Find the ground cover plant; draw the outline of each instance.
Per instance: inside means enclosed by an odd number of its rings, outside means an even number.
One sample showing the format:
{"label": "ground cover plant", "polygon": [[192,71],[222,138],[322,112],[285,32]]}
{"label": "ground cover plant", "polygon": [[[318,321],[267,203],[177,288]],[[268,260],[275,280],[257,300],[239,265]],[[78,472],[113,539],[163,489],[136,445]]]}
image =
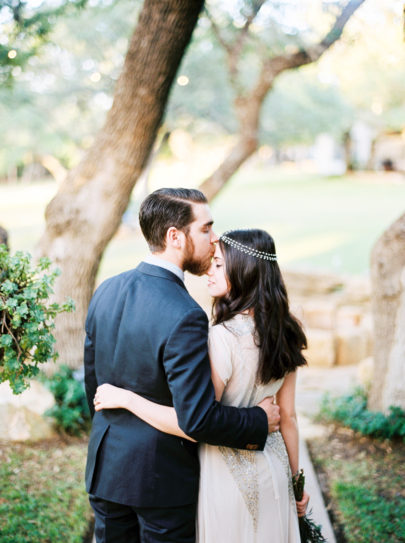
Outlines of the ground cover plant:
{"label": "ground cover plant", "polygon": [[336,421],[364,435],[377,438],[389,438],[387,439],[399,438],[405,441],[405,411],[395,406],[390,406],[388,414],[367,410],[367,392],[363,389],[359,387],[349,394],[339,397],[333,398],[327,395],[323,398],[318,419],[322,421]]}
{"label": "ground cover plant", "polygon": [[0,443],[0,543],[80,543],[90,541],[92,529],[91,523],[92,515],[84,485],[83,478],[88,441],[70,438],[69,440],[57,440],[35,444]]}
{"label": "ground cover plant", "polygon": [[338,543],[397,543],[405,541],[405,491],[403,483],[405,476],[405,451],[401,439],[383,441],[361,436],[350,429],[331,425],[325,428],[325,435],[315,438],[308,443],[312,459],[316,468],[328,510],[331,514]]}

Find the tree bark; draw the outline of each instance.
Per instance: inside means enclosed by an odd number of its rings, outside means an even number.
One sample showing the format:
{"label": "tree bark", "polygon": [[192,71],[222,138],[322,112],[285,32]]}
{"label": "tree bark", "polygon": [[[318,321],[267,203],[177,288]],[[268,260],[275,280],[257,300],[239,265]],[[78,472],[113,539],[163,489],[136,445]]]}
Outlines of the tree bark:
{"label": "tree bark", "polygon": [[243,89],[238,76],[238,65],[241,59],[242,49],[248,33],[250,26],[265,1],[258,0],[254,5],[252,13],[246,18],[246,22],[235,41],[231,44],[223,37],[220,29],[210,16],[212,28],[220,45],[224,48],[227,62],[229,81],[234,90],[236,97],[234,105],[239,124],[238,141],[214,173],[204,180],[199,187],[210,201],[218,194],[237,170],[258,149],[258,136],[261,110],[265,99],[272,87],[277,76],[284,71],[296,68],[314,62],[341,37],[344,27],[352,15],[365,0],[350,0],[335,21],[331,29],[320,42],[305,49],[298,50],[291,54],[280,55],[275,57],[262,59],[262,65],[260,74],[256,83],[251,90]]}
{"label": "tree bark", "polygon": [[105,123],[94,144],[77,167],[68,174],[55,197],[48,205],[46,211],[46,228],[38,247],[39,256],[47,255],[63,270],[55,289],[55,298],[61,300],[68,296],[72,297],[76,304],[75,314],[59,315],[55,332],[60,362],[74,368],[81,366],[84,331],[84,322],[88,304],[94,289],[96,275],[104,250],[118,228],[123,214],[128,204],[132,190],[148,159],[159,126],[161,122],[171,86],[184,52],[189,42],[204,0],[145,0],[136,29],[130,42],[122,73],[117,83],[113,104]]}
{"label": "tree bark", "polygon": [[374,375],[373,382],[369,397],[369,407],[373,410],[387,412],[389,405],[398,406],[405,410],[405,242],[405,214],[404,214],[386,230],[374,246],[371,257],[372,303],[375,342],[374,343]]}

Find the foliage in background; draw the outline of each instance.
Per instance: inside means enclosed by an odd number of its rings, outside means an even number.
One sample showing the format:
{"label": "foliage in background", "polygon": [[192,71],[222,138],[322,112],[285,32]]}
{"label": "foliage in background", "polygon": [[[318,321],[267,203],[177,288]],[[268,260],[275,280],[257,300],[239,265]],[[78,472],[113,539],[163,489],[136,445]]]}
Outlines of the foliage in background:
{"label": "foliage in background", "polygon": [[12,88],[0,85],[0,113],[5,129],[0,135],[0,174],[14,178],[16,165],[19,175],[25,165],[35,162],[43,163],[43,158],[51,155],[69,169],[80,160],[82,150],[88,148],[94,135],[104,122],[105,114],[111,106],[113,89],[121,69],[128,41],[140,3],[128,0],[112,1],[99,0],[83,9],[71,9],[59,17],[52,30],[51,39],[41,47],[41,54],[33,56],[23,70],[17,66],[14,71]]}
{"label": "foliage in background", "polygon": [[[88,148],[111,106],[113,89],[122,65],[130,34],[134,26],[141,2],[128,0],[97,0],[87,4],[86,9],[69,8],[53,20],[50,38],[40,49],[40,54],[31,56],[22,69],[18,63],[22,53],[9,60],[5,51],[0,63],[0,69],[12,70],[13,90],[0,85],[0,112],[3,128],[0,138],[0,176],[15,177],[15,167],[20,174],[25,165],[39,161],[43,155],[53,155],[67,168],[73,167],[80,158],[82,150]],[[298,144],[311,144],[319,133],[328,132],[338,139],[343,137],[355,119],[363,119],[378,131],[386,129],[402,130],[405,120],[404,94],[405,80],[403,65],[405,52],[397,38],[401,29],[399,4],[393,1],[367,0],[346,30],[340,42],[315,65],[283,74],[276,82],[264,105],[260,130],[260,142],[277,147]],[[235,132],[238,123],[232,108],[234,94],[227,78],[225,55],[214,38],[209,22],[203,12],[178,74],[189,82],[173,85],[165,122],[167,131],[182,127],[196,137],[212,140],[213,134],[220,137]],[[285,31],[290,45],[294,39],[298,46],[310,27],[315,27],[318,33],[325,29],[325,20],[336,7],[336,2],[324,2],[320,13],[321,2],[267,2],[271,15],[258,20],[254,30],[265,41],[268,53],[282,52],[287,45]],[[252,4],[246,0],[226,4],[216,1],[208,3],[215,9],[218,24],[223,24],[222,11],[230,11],[229,31],[241,24],[239,12]],[[242,83],[248,88],[257,67],[258,45],[253,41],[243,59]],[[286,16],[278,13],[282,9],[293,10],[288,29],[277,23],[286,20]],[[35,7],[34,11],[39,15],[42,9]],[[6,4],[5,0],[0,0],[0,7]]]}
{"label": "foliage in background", "polygon": [[92,513],[84,487],[83,478],[87,449],[87,441],[70,440],[67,442],[57,441],[34,444],[4,443],[0,444],[0,543],[81,543],[92,540],[84,538],[89,535]]}
{"label": "foliage in background", "polygon": [[33,56],[38,55],[41,48],[48,38],[50,33],[58,18],[70,12],[72,8],[83,8],[88,0],[62,0],[53,3],[41,2],[40,8],[36,5],[33,9],[29,3],[21,0],[0,0],[0,16],[2,23],[2,38],[0,42],[0,83],[4,85],[11,85],[14,75],[19,74]]}
{"label": "foliage in background", "polygon": [[52,331],[55,327],[54,320],[57,314],[67,311],[73,311],[74,307],[73,301],[69,300],[62,304],[54,303],[49,303],[48,299],[52,292],[52,286],[59,271],[55,270],[45,273],[51,266],[50,260],[46,258],[41,258],[36,268],[31,265],[31,257],[29,253],[17,252],[12,257],[4,245],[0,245],[0,382],[8,381],[15,395],[20,393],[29,386],[29,379],[37,374],[39,370],[39,364],[56,359],[58,355],[54,350],[55,341]]}
{"label": "foliage in background", "polygon": [[336,421],[366,436],[385,439],[402,438],[405,442],[405,412],[398,407],[391,406],[387,415],[380,412],[369,411],[367,408],[367,394],[365,390],[357,387],[352,393],[338,398],[332,398],[326,395],[323,399],[319,416],[321,420],[328,421]]}
{"label": "foliage in background", "polygon": [[88,431],[90,424],[90,414],[85,393],[83,382],[75,378],[75,372],[68,367],[64,365],[53,376],[44,380],[45,384],[54,395],[56,404],[46,412],[46,415],[54,418],[58,429],[72,435],[79,435],[84,431]]}

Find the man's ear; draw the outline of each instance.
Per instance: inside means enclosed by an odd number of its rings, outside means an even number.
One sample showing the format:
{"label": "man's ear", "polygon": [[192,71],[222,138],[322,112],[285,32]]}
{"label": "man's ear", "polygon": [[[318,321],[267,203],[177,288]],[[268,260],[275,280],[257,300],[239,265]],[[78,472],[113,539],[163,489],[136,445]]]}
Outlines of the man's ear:
{"label": "man's ear", "polygon": [[175,227],[171,227],[167,230],[166,237],[166,245],[167,247],[171,247],[177,249],[181,249],[184,243],[184,233],[180,230],[179,230]]}

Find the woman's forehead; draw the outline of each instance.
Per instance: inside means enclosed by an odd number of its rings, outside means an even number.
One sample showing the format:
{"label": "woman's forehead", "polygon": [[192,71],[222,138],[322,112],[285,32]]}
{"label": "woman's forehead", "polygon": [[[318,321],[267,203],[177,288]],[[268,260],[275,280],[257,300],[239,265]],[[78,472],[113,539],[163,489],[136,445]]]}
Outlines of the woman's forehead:
{"label": "woman's forehead", "polygon": [[219,243],[217,243],[216,246],[214,256],[214,258],[219,258],[223,259],[223,254],[219,245]]}

